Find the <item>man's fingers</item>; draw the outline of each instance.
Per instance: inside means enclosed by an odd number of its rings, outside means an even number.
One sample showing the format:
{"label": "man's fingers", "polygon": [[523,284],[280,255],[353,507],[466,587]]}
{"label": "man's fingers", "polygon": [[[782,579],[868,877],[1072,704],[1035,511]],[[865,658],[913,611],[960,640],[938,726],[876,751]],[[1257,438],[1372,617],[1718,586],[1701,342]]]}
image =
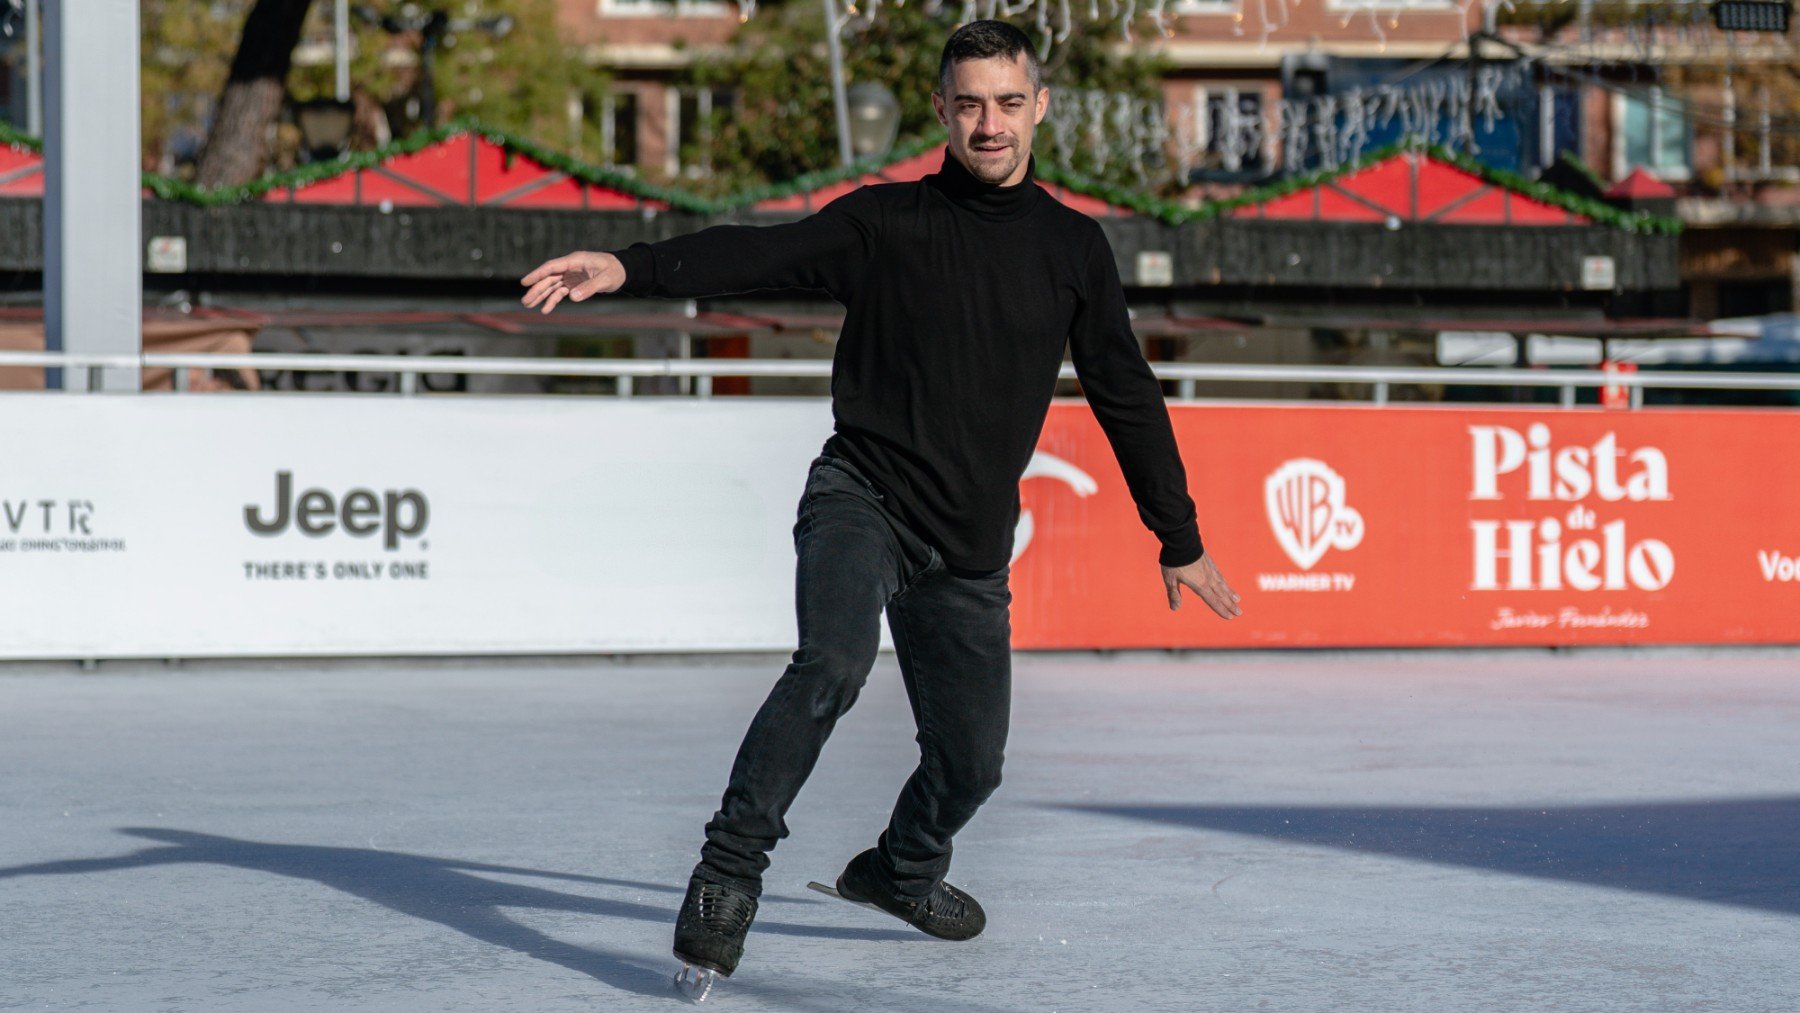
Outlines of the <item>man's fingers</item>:
{"label": "man's fingers", "polygon": [[1221,594],[1215,591],[1208,601],[1209,606],[1222,618],[1235,618],[1241,615],[1241,608],[1234,603],[1229,601]]}
{"label": "man's fingers", "polygon": [[1189,585],[1204,602],[1223,618],[1233,618],[1241,614],[1241,608],[1237,605],[1238,598],[1222,580],[1201,583],[1189,581]]}
{"label": "man's fingers", "polygon": [[1199,593],[1202,600],[1218,615],[1222,618],[1229,619],[1236,617],[1239,613],[1237,607],[1225,601],[1216,590],[1208,589]]}
{"label": "man's fingers", "polygon": [[527,307],[534,307],[562,282],[561,276],[557,275],[542,279],[533,286],[522,300]]}
{"label": "man's fingers", "polygon": [[555,307],[566,296],[568,289],[559,283],[552,291],[547,301],[544,305],[541,311],[544,314],[549,314]]}
{"label": "man's fingers", "polygon": [[561,275],[573,266],[573,257],[563,257],[547,261],[521,279],[521,285],[531,286],[548,277]]}
{"label": "man's fingers", "polygon": [[1180,609],[1180,591],[1178,581],[1172,578],[1165,578],[1165,586],[1169,607],[1173,611]]}

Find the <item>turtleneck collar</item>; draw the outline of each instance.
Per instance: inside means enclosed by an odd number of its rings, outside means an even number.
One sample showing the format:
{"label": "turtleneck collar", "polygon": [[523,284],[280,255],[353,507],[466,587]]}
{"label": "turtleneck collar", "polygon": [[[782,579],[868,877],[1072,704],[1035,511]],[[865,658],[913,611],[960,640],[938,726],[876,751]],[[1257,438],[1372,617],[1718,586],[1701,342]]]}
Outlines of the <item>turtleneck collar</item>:
{"label": "turtleneck collar", "polygon": [[983,216],[998,220],[1010,220],[1019,218],[1030,212],[1043,195],[1035,179],[1035,155],[1028,156],[1025,175],[1018,183],[1011,185],[990,184],[974,177],[946,146],[943,165],[937,173],[925,179],[954,203]]}

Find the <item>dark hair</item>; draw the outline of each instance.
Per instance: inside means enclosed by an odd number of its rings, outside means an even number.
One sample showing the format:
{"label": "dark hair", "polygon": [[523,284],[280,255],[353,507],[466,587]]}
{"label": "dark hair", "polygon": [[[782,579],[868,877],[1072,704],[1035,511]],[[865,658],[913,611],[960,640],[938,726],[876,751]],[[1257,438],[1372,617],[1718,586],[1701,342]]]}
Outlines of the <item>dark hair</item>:
{"label": "dark hair", "polygon": [[1021,53],[1025,54],[1028,74],[1034,93],[1043,87],[1040,62],[1027,36],[1017,27],[1000,20],[977,20],[964,25],[954,31],[946,42],[940,62],[938,91],[948,97],[953,64],[971,59],[1002,58],[1010,61]]}

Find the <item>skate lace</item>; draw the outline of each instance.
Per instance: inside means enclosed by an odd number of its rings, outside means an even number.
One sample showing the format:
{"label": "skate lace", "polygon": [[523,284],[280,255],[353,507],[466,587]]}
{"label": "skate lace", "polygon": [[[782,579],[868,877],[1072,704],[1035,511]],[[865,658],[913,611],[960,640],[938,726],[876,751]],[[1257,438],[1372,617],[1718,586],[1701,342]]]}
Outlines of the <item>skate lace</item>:
{"label": "skate lace", "polygon": [[712,931],[730,934],[738,934],[745,930],[753,914],[752,902],[746,895],[717,884],[702,882],[699,887],[696,898],[697,912],[701,921]]}
{"label": "skate lace", "polygon": [[940,884],[925,900],[925,910],[935,919],[954,921],[959,921],[967,916],[967,907],[962,898],[946,885]]}

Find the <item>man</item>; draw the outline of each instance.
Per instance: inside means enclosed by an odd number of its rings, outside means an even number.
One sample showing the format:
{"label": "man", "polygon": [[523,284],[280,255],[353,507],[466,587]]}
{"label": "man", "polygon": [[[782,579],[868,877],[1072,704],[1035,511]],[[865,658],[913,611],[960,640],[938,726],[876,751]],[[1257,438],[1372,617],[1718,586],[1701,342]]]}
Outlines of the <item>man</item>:
{"label": "man", "polygon": [[1034,451],[1066,345],[1147,527],[1158,536],[1167,605],[1176,610],[1184,584],[1224,619],[1239,615],[1238,599],[1203,549],[1161,390],[1135,342],[1110,247],[1096,222],[1049,197],[1033,180],[1032,137],[1049,101],[1029,39],[1002,21],[978,21],[956,30],[945,46],[933,105],[950,134],[943,168],[919,182],[862,187],[802,221],[767,227],[724,226],[612,253],[577,253],[545,263],[525,277],[525,305],[543,308],[605,292],[680,298],[793,287],[823,289],[847,308],[831,376],[835,431],[810,469],[796,523],[798,650],[747,731],[678,917],[674,950],[685,963],[729,976],[739,961],[772,847],[788,833],[783,819],[838,718],[852,706],[875,660],[885,611],[918,730],[921,757],[875,847],[852,858],[836,885],[845,898],[874,905],[941,939],[972,939],[986,923],[979,904],[944,881],[954,837],[998,785],[1010,706],[1009,562],[1020,478]]}

